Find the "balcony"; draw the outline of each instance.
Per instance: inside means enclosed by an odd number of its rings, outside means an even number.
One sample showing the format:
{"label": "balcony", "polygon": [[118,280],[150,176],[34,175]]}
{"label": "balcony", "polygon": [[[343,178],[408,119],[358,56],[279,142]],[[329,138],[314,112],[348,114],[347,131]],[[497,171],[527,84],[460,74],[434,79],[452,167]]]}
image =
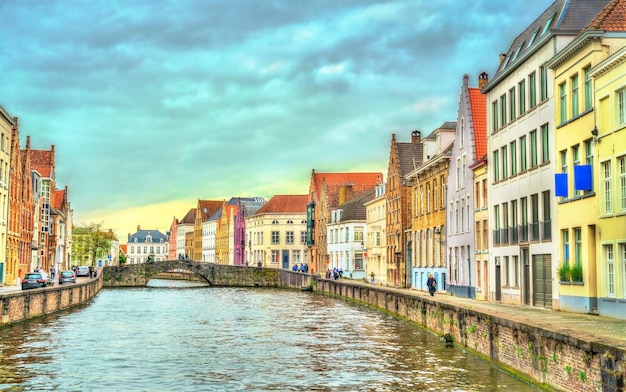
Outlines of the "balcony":
{"label": "balcony", "polygon": [[516,226],[514,226],[509,228],[510,242],[512,244],[516,244],[518,243],[519,231],[518,227]]}
{"label": "balcony", "polygon": [[530,240],[533,241],[539,241],[540,239],[540,223],[538,222],[534,222],[530,224]]}
{"label": "balcony", "polygon": [[547,241],[551,240],[551,220],[549,220],[541,222],[541,239],[543,240],[547,240]]}
{"label": "balcony", "polygon": [[529,227],[528,224],[524,224],[519,226],[518,225],[519,238],[519,242],[528,242]]}
{"label": "balcony", "polygon": [[509,242],[509,228],[504,228],[499,230],[501,230],[501,236],[502,244],[508,244]]}
{"label": "balcony", "polygon": [[493,231],[493,241],[494,245],[499,245],[500,243],[500,229],[496,229],[494,230]]}

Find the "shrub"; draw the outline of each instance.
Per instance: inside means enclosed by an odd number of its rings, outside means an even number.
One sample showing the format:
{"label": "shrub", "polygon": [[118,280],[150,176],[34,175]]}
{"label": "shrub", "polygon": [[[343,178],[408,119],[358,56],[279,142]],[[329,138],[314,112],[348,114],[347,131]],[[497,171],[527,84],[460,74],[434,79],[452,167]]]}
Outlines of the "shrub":
{"label": "shrub", "polygon": [[572,273],[570,268],[568,264],[561,264],[557,270],[558,275],[561,282],[569,282],[571,281]]}

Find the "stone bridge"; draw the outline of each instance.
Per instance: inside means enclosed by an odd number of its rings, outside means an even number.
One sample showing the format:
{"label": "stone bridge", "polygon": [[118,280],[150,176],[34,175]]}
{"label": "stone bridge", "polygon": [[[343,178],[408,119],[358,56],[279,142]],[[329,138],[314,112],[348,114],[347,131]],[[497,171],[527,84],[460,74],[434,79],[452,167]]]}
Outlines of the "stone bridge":
{"label": "stone bridge", "polygon": [[174,260],[158,262],[105,267],[103,271],[103,281],[104,287],[139,287],[144,286],[159,273],[170,272],[183,272],[192,273],[198,276],[200,280],[206,281],[210,286],[255,287],[273,287],[296,288],[307,290],[312,289],[313,279],[311,275],[282,269],[242,266],[224,265],[204,262]]}

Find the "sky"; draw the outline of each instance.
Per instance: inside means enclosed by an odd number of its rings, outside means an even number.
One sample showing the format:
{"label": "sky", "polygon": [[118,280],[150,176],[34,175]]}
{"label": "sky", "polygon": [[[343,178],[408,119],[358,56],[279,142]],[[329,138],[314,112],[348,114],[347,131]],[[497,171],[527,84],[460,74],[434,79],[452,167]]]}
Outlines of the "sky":
{"label": "sky", "polygon": [[495,73],[499,54],[507,51],[511,41],[552,3],[548,0],[405,0],[383,1],[347,0],[102,0],[92,1],[23,0],[0,2],[0,103],[11,116],[19,117],[21,145],[29,134],[32,148],[48,150],[55,145],[57,189],[67,186],[76,226],[97,223],[114,230],[123,244],[135,228],[168,230],[174,217],[181,219],[200,199],[221,200],[237,196],[270,198],[277,194],[307,194],[312,169],[318,172],[386,172],[392,133],[401,143],[410,141],[410,132],[417,129],[425,136],[445,121],[456,121],[463,74],[470,76],[470,87],[476,87],[479,72]]}

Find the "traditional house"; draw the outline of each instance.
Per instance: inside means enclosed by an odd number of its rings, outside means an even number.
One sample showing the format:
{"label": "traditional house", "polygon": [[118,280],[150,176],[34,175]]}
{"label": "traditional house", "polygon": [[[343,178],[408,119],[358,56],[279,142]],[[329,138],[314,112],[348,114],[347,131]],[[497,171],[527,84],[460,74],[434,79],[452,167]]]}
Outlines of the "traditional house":
{"label": "traditional house", "polygon": [[382,173],[367,172],[363,173],[317,173],[313,168],[309,188],[309,202],[307,206],[307,262],[310,268],[310,272],[322,272],[326,270],[330,262],[327,247],[327,224],[330,220],[330,213],[334,208],[373,187],[382,180]]}
{"label": "traditional house", "polygon": [[253,198],[238,198],[237,203],[237,211],[235,216],[235,220],[233,228],[233,248],[231,252],[233,255],[233,265],[245,265],[246,261],[246,222],[248,217],[257,213],[259,209],[263,207],[266,203],[265,199],[261,197],[257,197]]}
{"label": "traditional house", "polygon": [[176,227],[176,252],[177,258],[190,259],[192,258],[192,254],[189,253],[189,238],[187,238],[187,233],[193,233],[195,228],[195,224],[197,208],[191,208],[187,213],[182,220],[179,221]]}
{"label": "traditional house", "polygon": [[[178,259],[177,248],[177,231],[178,219],[175,217],[173,217],[171,225],[170,225],[168,241],[168,260],[174,260]],[[126,255],[125,250],[124,251],[124,255]]]}
{"label": "traditional house", "polygon": [[20,238],[21,200],[21,182],[22,178],[19,149],[19,126],[17,117],[11,117],[0,105],[0,200],[2,204],[2,210],[0,214],[0,259],[0,278],[2,282],[11,285],[19,283],[25,272],[29,272],[23,265],[20,269],[18,254]]}
{"label": "traditional house", "polygon": [[193,255],[191,258],[196,261],[200,261],[203,260],[203,223],[222,206],[222,201],[212,200],[204,200],[198,199],[194,225]]}
{"label": "traditional house", "polygon": [[490,247],[492,255],[489,287],[496,301],[558,309],[558,280],[554,279],[557,270],[558,250],[554,235],[557,230],[555,215],[556,207],[554,176],[556,165],[554,142],[555,132],[554,117],[553,76],[546,64],[561,49],[577,37],[579,33],[606,5],[609,0],[556,0],[534,21],[515,38],[506,53],[500,56],[500,63],[493,77],[482,91],[487,94],[488,148],[490,156],[489,207]]}
{"label": "traditional house", "polygon": [[366,261],[367,278],[370,283],[373,277],[374,283],[383,284],[387,283],[386,274],[387,270],[386,253],[386,210],[385,183],[381,181],[380,183],[376,185],[374,198],[364,204],[366,209],[366,237],[365,246],[366,248],[364,256]]}
{"label": "traditional house", "polygon": [[53,261],[53,253],[56,245],[51,237],[52,224],[54,223],[51,217],[52,209],[51,205],[54,191],[56,188],[56,172],[55,147],[53,144],[50,150],[30,150],[30,157],[32,168],[40,176],[39,183],[40,206],[39,211],[39,219],[38,246],[37,267],[45,270],[49,270]]}
{"label": "traditional house", "polygon": [[456,124],[456,131],[449,168],[446,205],[448,205],[447,237],[445,245],[448,262],[448,281],[446,285],[447,292],[458,296],[475,299],[478,279],[478,272],[481,268],[475,257],[475,238],[476,232],[474,226],[473,211],[475,203],[474,192],[473,171],[468,167],[486,153],[486,104],[485,95],[479,91],[488,83],[488,76],[484,72],[479,75],[478,82],[478,89],[469,87],[469,76],[464,74],[459,101],[458,116]]}
{"label": "traditional house", "polygon": [[[129,234],[127,244],[127,264],[138,264],[157,261],[166,261],[167,259],[169,242],[167,236],[158,230],[142,230],[140,226],[137,226],[137,230],[133,235]],[[193,236],[193,232],[190,232]]]}
{"label": "traditional house", "polygon": [[254,213],[245,217],[245,225],[246,235],[244,239],[246,243],[246,252],[244,264],[249,265],[257,265],[261,263],[264,267],[289,269],[295,264],[299,265],[304,262],[306,251],[306,216],[308,195],[275,195]]}

